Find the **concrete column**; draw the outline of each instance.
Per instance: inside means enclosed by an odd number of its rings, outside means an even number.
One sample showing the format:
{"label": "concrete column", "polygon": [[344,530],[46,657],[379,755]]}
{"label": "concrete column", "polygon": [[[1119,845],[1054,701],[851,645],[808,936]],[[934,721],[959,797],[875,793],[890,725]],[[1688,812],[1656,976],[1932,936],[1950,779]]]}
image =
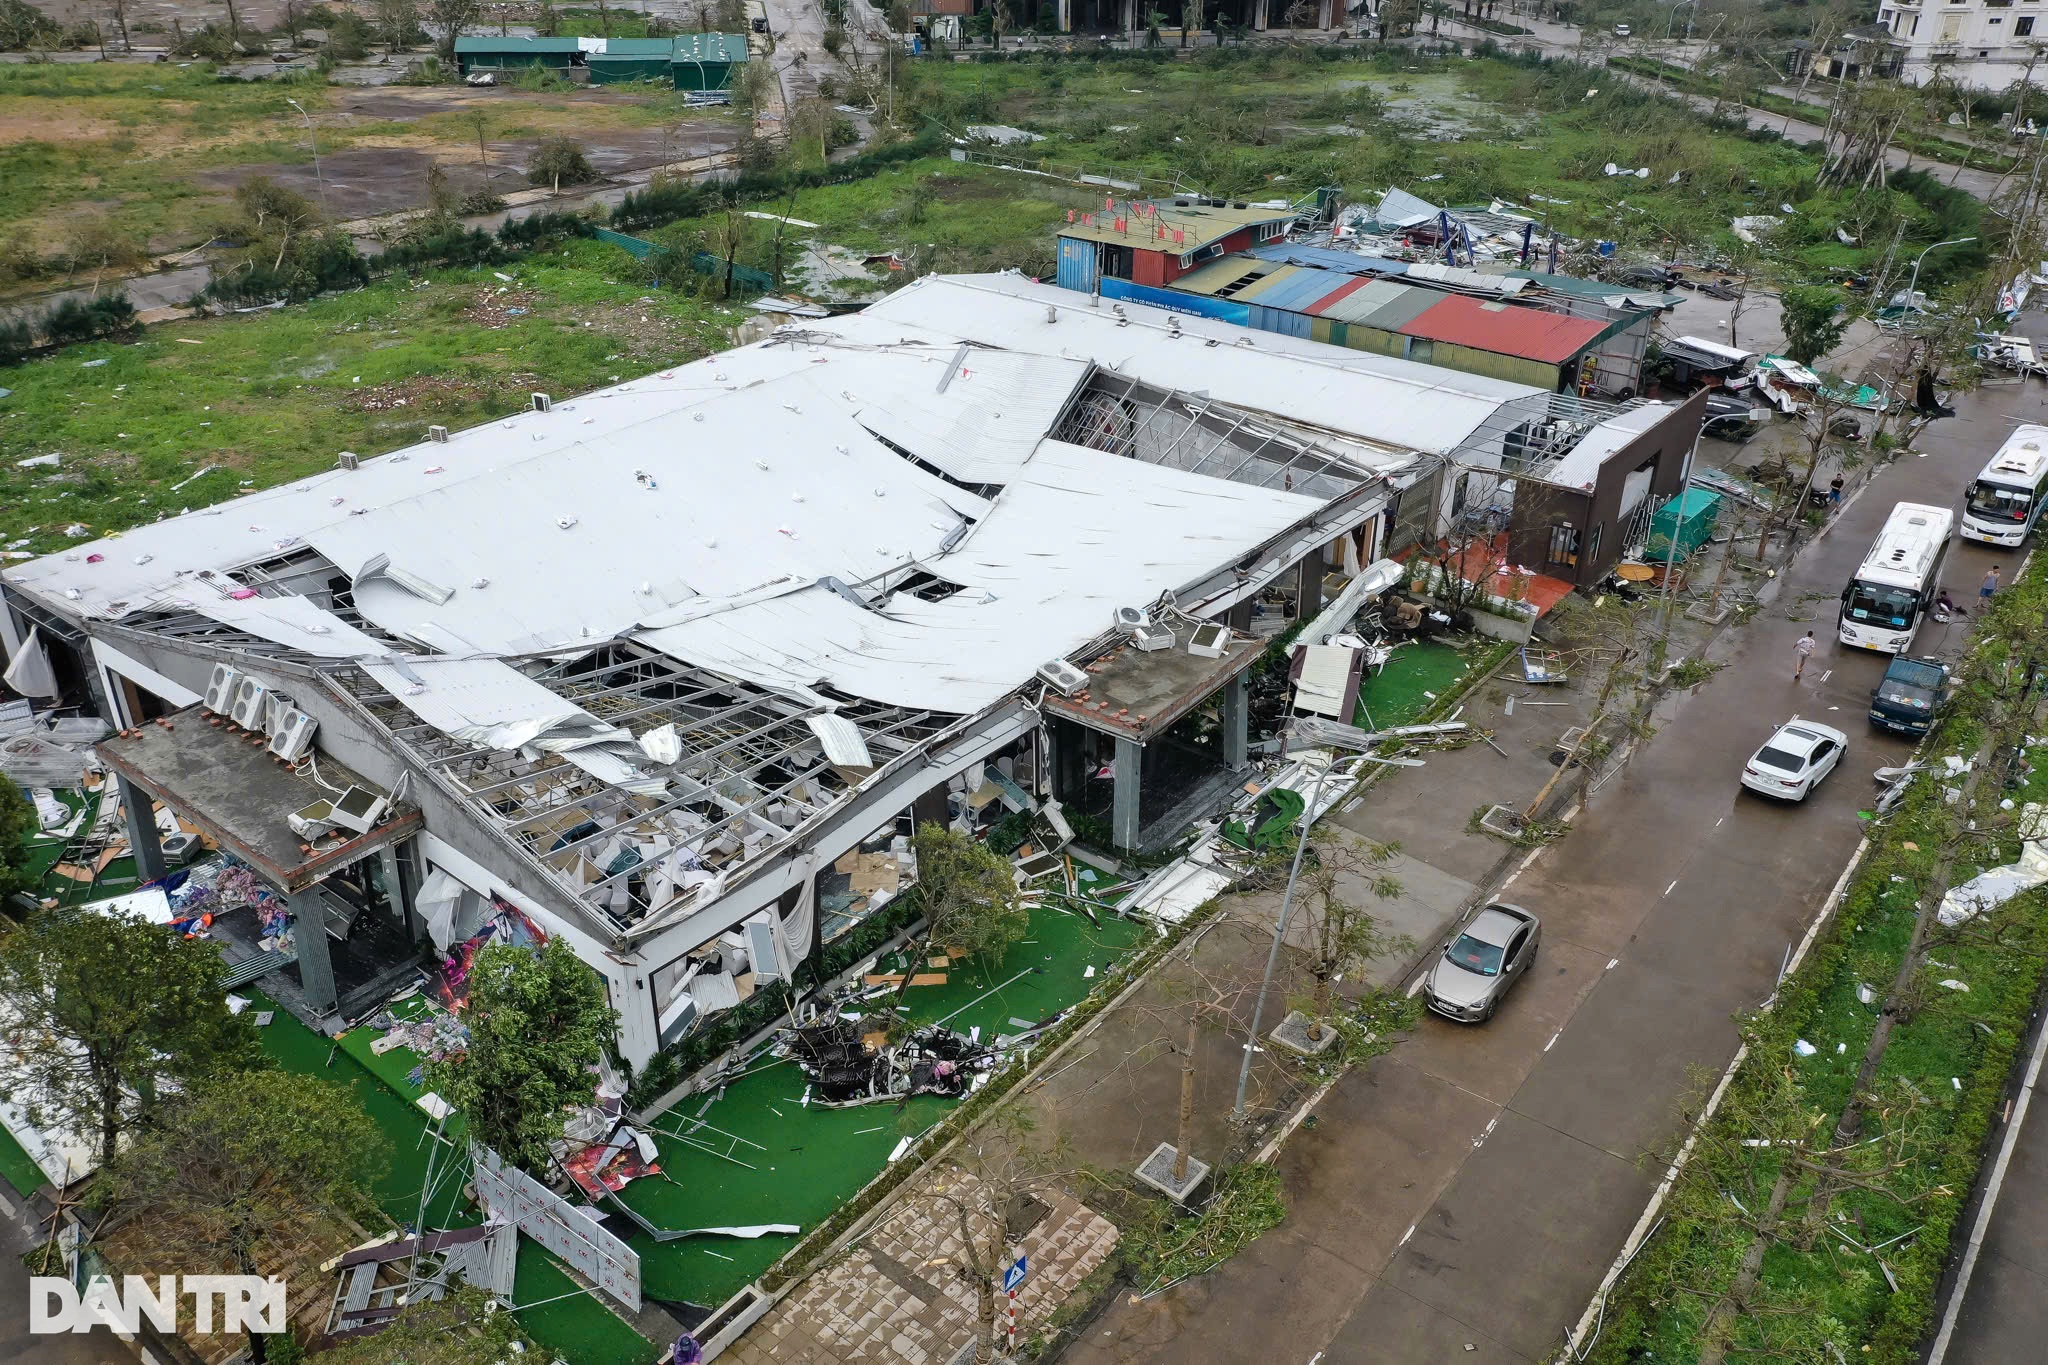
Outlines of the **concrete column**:
{"label": "concrete column", "polygon": [[1138,12],[1136,0],[1122,0],[1121,9],[1121,25],[1124,31],[1128,36],[1135,37],[1138,31]]}
{"label": "concrete column", "polygon": [[947,785],[943,783],[932,788],[914,800],[911,808],[914,827],[921,827],[928,823],[944,826],[949,823],[949,810],[947,796]]}
{"label": "concrete column", "polygon": [[1315,549],[1298,565],[1297,620],[1308,621],[1320,611],[1323,604],[1323,590],[1324,568],[1320,549]]}
{"label": "concrete column", "polygon": [[116,780],[127,829],[130,847],[136,862],[139,882],[146,883],[162,878],[167,871],[152,800],[147,793],[124,777],[117,776]]}
{"label": "concrete column", "polygon": [[1116,740],[1115,774],[1113,790],[1112,823],[1113,838],[1120,848],[1136,849],[1139,837],[1143,747],[1134,741],[1119,736]]}
{"label": "concrete column", "polygon": [[1240,672],[1223,688],[1221,716],[1223,762],[1233,771],[1243,771],[1248,765],[1249,687],[1247,672]]}
{"label": "concrete column", "polygon": [[294,941],[302,990],[308,1005],[318,1013],[333,1013],[338,1000],[331,964],[324,912],[318,894],[308,891],[288,896],[287,900],[294,917]]}
{"label": "concrete column", "polygon": [[1269,26],[1269,0],[1255,0],[1255,5],[1253,17],[1253,26],[1256,31],[1265,32]]}
{"label": "concrete column", "polygon": [[1058,0],[1058,26],[1060,33],[1072,33],[1072,23],[1071,0]]}

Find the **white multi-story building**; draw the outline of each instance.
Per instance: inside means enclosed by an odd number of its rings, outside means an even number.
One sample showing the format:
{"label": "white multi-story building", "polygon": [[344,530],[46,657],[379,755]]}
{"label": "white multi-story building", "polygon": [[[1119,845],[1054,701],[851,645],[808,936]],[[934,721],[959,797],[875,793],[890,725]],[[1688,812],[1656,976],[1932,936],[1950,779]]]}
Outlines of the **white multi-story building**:
{"label": "white multi-story building", "polygon": [[[1924,83],[1940,71],[1966,86],[1989,90],[2003,89],[2026,75],[2048,37],[2048,5],[2042,0],[1882,0],[1877,22],[1903,50],[1902,77],[1911,83]],[[2048,62],[2039,62],[2036,79],[2048,79]]]}

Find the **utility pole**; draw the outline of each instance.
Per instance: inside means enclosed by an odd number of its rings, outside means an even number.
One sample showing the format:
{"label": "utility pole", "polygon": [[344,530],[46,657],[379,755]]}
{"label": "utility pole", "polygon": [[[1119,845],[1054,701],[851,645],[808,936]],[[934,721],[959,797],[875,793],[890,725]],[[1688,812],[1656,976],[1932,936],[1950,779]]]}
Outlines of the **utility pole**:
{"label": "utility pole", "polygon": [[330,218],[324,185],[324,176],[320,164],[317,145],[317,132],[307,111],[295,100],[287,98],[286,102],[301,114],[308,132],[316,174],[316,180],[323,220]]}

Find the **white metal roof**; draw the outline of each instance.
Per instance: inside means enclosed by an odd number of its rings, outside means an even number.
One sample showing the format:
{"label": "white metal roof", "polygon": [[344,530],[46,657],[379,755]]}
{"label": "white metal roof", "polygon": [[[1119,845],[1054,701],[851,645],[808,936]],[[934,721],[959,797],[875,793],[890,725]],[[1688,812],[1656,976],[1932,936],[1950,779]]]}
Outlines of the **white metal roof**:
{"label": "white metal roof", "polygon": [[[1053,423],[1094,368],[1273,417],[1353,463],[1361,478],[1412,466],[1418,451],[1449,450],[1504,412],[1541,411],[1542,391],[1198,319],[1129,304],[1122,319],[1074,294],[1007,275],[922,280],[857,315],[792,328],[769,340],[262,492],[7,569],[6,578],[93,618],[184,608],[316,657],[386,659],[392,647],[306,597],[248,596],[237,572],[314,550],[352,582],[354,607],[368,625],[470,664],[460,702],[440,695],[446,671],[421,694],[387,677],[395,693],[435,727],[483,735],[507,720],[475,692],[527,691],[488,663],[493,656],[574,651],[628,633],[690,664],[798,694],[820,682],[869,701],[968,714],[1028,682],[1037,666],[1096,637],[1118,606],[1141,605],[1231,563],[1313,514],[1321,499],[1184,471],[1051,439]],[[823,581],[860,586],[918,567],[960,588],[937,602],[903,592],[863,607]],[[533,696],[521,719],[555,715]]]}

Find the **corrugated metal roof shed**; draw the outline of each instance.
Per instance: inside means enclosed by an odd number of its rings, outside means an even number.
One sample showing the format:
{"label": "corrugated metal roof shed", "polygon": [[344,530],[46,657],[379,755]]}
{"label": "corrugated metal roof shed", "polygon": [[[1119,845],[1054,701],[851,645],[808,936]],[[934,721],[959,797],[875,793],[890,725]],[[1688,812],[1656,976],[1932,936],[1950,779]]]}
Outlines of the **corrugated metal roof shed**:
{"label": "corrugated metal roof shed", "polygon": [[1641,307],[1668,308],[1683,302],[1684,296],[1656,289],[1638,289],[1570,276],[1517,269],[1502,272],[1510,277],[1531,281],[1532,285],[1558,293],[1602,302],[1610,306],[1632,305]]}
{"label": "corrugated metal roof shed", "polygon": [[745,35],[724,33],[691,33],[676,36],[672,41],[675,59],[679,61],[721,61],[732,64],[745,63],[750,57]]}
{"label": "corrugated metal roof shed", "polygon": [[509,54],[574,53],[584,50],[579,39],[572,37],[491,36],[481,35],[458,37],[454,46],[457,56],[477,54]]}
{"label": "corrugated metal roof shed", "polygon": [[1267,307],[1297,311],[1311,311],[1313,305],[1343,286],[1357,283],[1350,277],[1333,276],[1328,272],[1283,266],[1257,285],[1238,294],[1238,299]]}
{"label": "corrugated metal roof shed", "polygon": [[[1187,253],[1257,224],[1290,222],[1298,215],[1290,208],[1248,206],[1241,208],[1217,204],[1158,200],[1148,201],[1156,213],[1141,218],[1132,208],[1094,210],[1089,216],[1093,221],[1077,221],[1060,226],[1058,236],[1130,245],[1139,249]],[[1119,232],[1114,225],[1120,217],[1126,228]],[[1173,240],[1175,230],[1182,232],[1181,240]],[[1164,239],[1157,234],[1160,228],[1166,229]]]}
{"label": "corrugated metal roof shed", "polygon": [[1442,301],[1444,295],[1437,291],[1380,280],[1371,299],[1347,300],[1340,320],[1393,332],[1399,332],[1411,321]]}
{"label": "corrugated metal roof shed", "polygon": [[1559,365],[1575,357],[1604,331],[1602,323],[1509,304],[1487,303],[1454,294],[1443,299],[1398,329],[1406,335]]}
{"label": "corrugated metal roof shed", "polygon": [[1348,273],[1397,276],[1406,273],[1409,268],[1408,263],[1332,248],[1282,242],[1256,247],[1246,253],[1268,261],[1316,267]]}

